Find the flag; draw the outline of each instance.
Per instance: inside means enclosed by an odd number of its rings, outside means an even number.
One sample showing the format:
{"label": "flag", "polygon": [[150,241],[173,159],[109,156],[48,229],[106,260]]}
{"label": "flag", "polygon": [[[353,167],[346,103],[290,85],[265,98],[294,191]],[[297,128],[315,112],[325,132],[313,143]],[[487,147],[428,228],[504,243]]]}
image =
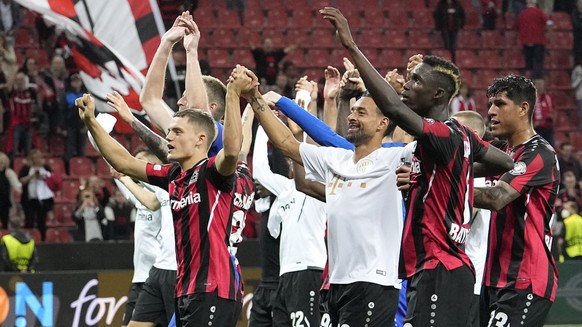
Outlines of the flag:
{"label": "flag", "polygon": [[156,1],[154,0],[15,0],[22,6],[42,15],[44,19],[63,30],[68,41],[73,58],[80,70],[80,75],[86,87],[96,100],[96,110],[103,112],[115,111],[106,104],[106,95],[114,91],[120,92],[134,113],[144,115],[138,100],[144,81],[144,77],[160,42],[160,35],[165,31]]}

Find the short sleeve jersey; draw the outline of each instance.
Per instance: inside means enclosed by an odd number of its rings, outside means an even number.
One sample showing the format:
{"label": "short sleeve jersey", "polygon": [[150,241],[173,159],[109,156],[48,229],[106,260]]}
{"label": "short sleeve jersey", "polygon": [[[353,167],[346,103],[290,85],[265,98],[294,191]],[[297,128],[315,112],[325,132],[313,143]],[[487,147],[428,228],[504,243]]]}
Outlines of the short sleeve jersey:
{"label": "short sleeve jersey", "polygon": [[150,183],[167,189],[170,196],[170,202],[174,223],[177,262],[178,266],[176,288],[176,297],[199,293],[207,293],[217,291],[218,296],[222,298],[241,301],[242,292],[238,277],[239,273],[237,264],[230,252],[230,236],[232,229],[233,195],[236,182],[236,173],[226,177],[219,174],[215,165],[215,157],[203,160],[186,171],[182,171],[179,165],[175,163],[164,165],[147,165],[146,172]]}
{"label": "short sleeve jersey", "polygon": [[534,294],[553,301],[557,288],[558,272],[550,250],[552,238],[550,225],[555,212],[554,206],[558,191],[560,180],[559,168],[555,151],[548,142],[537,134],[527,141],[511,149],[507,145],[502,147],[515,161],[514,169],[502,175],[500,180],[505,182],[521,194],[518,198],[501,210],[492,213],[489,237],[489,246],[485,270],[484,282],[487,286],[500,288],[526,289],[531,287]]}
{"label": "short sleeve jersey", "polygon": [[453,119],[442,122],[424,119],[423,136],[418,138],[411,165],[411,185],[407,200],[407,217],[404,228],[400,262],[400,278],[408,278],[425,269],[434,269],[441,262],[448,271],[464,265],[472,269],[472,265],[464,250],[465,239],[470,229],[473,198],[473,162],[481,158],[486,153],[488,146],[470,130]]}

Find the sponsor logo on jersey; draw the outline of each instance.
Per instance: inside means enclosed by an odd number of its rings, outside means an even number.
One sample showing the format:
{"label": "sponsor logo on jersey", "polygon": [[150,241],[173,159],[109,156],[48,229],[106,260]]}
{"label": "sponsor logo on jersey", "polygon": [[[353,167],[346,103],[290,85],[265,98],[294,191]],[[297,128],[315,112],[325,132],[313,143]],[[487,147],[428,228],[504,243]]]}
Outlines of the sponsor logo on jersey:
{"label": "sponsor logo on jersey", "polygon": [[253,202],[254,198],[254,192],[250,194],[251,195],[236,193],[235,191],[234,196],[234,206],[244,210],[248,210],[251,206]]}
{"label": "sponsor logo on jersey", "polygon": [[515,175],[517,176],[522,175],[526,172],[527,168],[526,164],[525,163],[520,161],[514,164],[514,168],[510,171],[509,172],[510,174]]}
{"label": "sponsor logo on jersey", "polygon": [[182,209],[188,205],[190,205],[200,203],[201,199],[200,194],[198,193],[189,193],[188,195],[179,200],[171,200],[172,211],[173,210],[178,210]]}

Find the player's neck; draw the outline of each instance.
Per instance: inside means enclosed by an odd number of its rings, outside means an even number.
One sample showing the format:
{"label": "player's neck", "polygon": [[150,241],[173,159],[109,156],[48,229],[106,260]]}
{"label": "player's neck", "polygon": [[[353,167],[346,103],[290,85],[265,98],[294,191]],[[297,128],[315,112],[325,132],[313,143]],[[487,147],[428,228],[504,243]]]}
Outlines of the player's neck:
{"label": "player's neck", "polygon": [[381,148],[382,142],[381,144],[381,140],[377,140],[373,139],[368,142],[355,146],[355,148],[353,158],[354,163],[356,163],[361,159],[367,156],[371,153],[379,148]]}
{"label": "player's neck", "polygon": [[529,126],[523,126],[525,127],[519,129],[508,138],[508,144],[512,147],[514,147],[521,144],[525,142],[535,135],[536,134],[532,126],[528,125]]}
{"label": "player's neck", "polygon": [[200,154],[197,153],[192,156],[184,161],[179,163],[183,172],[190,169],[199,163],[199,162],[208,157],[208,155],[204,153],[200,153]]}
{"label": "player's neck", "polygon": [[438,105],[430,109],[425,118],[431,118],[437,121],[441,122],[445,121],[450,118],[449,117],[448,105],[443,107],[443,106]]}

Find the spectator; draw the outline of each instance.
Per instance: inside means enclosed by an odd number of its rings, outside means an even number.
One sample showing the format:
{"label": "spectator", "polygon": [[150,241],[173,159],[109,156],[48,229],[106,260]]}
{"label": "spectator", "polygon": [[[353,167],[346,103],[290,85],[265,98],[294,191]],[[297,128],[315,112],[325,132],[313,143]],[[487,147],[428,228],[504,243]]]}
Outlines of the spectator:
{"label": "spectator", "polygon": [[555,12],[561,12],[572,13],[575,8],[575,4],[578,2],[575,0],[559,0],[554,2],[554,8],[553,8]]}
{"label": "spectator", "polygon": [[517,26],[520,42],[523,48],[523,53],[527,71],[531,73],[531,78],[535,79],[542,78],[544,69],[544,61],[546,40],[545,31],[546,25],[551,25],[548,15],[541,9],[537,5],[537,0],[527,0],[527,7],[519,13],[517,20]]}
{"label": "spectator", "polygon": [[562,215],[564,218],[564,238],[563,251],[565,259],[571,259],[582,260],[582,216],[579,215],[579,205],[574,202],[568,202],[564,204],[564,208],[562,211]]}
{"label": "spectator", "polygon": [[113,196],[109,199],[109,203],[105,207],[104,211],[107,222],[107,234],[109,240],[130,240],[132,235],[133,227],[135,220],[135,206],[127,200],[121,191],[115,189]]}
{"label": "spectator", "polygon": [[516,15],[519,15],[526,7],[526,0],[511,0],[511,8],[512,12]]}
{"label": "spectator", "polygon": [[474,100],[472,97],[472,90],[468,84],[464,82],[462,82],[459,89],[459,94],[452,99],[450,108],[451,116],[461,111],[476,111],[476,105]]}
{"label": "spectator", "polygon": [[578,181],[572,171],[566,171],[563,173],[562,186],[563,186],[558,193],[556,204],[557,212],[559,208],[562,209],[564,204],[568,202],[575,202],[577,205],[582,206],[582,194],[580,189],[578,186]]}
{"label": "spectator", "polygon": [[9,226],[10,234],[5,235],[1,238],[0,245],[0,250],[3,267],[0,271],[8,271],[26,273],[35,272],[35,268],[38,262],[38,258],[35,243],[28,231],[21,229],[22,217],[22,211],[20,210],[14,210],[10,218],[10,222]]}
{"label": "spectator", "polygon": [[21,25],[21,9],[20,5],[16,3],[12,0],[0,0],[0,31],[2,31],[12,40],[11,43],[13,43],[15,33]]}
{"label": "spectator", "polygon": [[54,55],[51,61],[50,68],[43,76],[44,83],[51,91],[52,96],[49,103],[45,105],[45,109],[49,116],[50,133],[57,134],[64,135],[65,117],[64,117],[67,110],[66,94],[68,73],[64,58],[59,55]]}
{"label": "spectator", "polygon": [[274,48],[272,40],[270,38],[266,38],[263,42],[262,48],[257,48],[253,42],[249,39],[249,43],[256,65],[256,69],[257,75],[260,80],[262,85],[274,85],[279,71],[279,64],[284,57],[294,51],[299,46],[296,44],[290,45],[283,49],[279,48]]}
{"label": "spectator", "polygon": [[83,189],[88,189],[92,190],[96,197],[101,207],[105,207],[109,202],[111,194],[109,190],[105,185],[103,180],[97,176],[91,176],[86,182],[83,186]]}
{"label": "spectator", "polygon": [[51,112],[53,104],[55,101],[55,92],[46,84],[44,79],[45,73],[44,66],[42,70],[38,67],[36,59],[29,57],[25,59],[25,60],[20,70],[28,76],[31,87],[35,88],[38,95],[39,102],[37,108],[37,115],[39,119],[39,125],[40,133],[44,134],[48,133],[49,127],[48,119]]}
{"label": "spectator", "polygon": [[74,212],[73,217],[78,227],[75,240],[87,242],[100,241],[104,240],[103,233],[104,226],[103,225],[106,221],[104,211],[102,207],[91,189],[82,189],[77,196],[77,204]]}
{"label": "spectator", "polygon": [[236,11],[238,16],[239,16],[240,25],[244,25],[244,13],[246,4],[246,0],[227,0],[227,8],[230,10],[234,10]]}
{"label": "spectator", "polygon": [[293,98],[295,97],[294,90],[297,82],[301,76],[299,69],[296,64],[290,61],[286,61],[283,63],[283,67],[282,71],[287,77],[287,86],[286,90],[288,91],[288,97]]}
{"label": "spectator", "polygon": [[10,209],[16,205],[22,191],[22,186],[15,172],[10,167],[10,161],[6,153],[0,152],[0,218],[1,228],[8,229],[8,226]]}
{"label": "spectator", "polygon": [[577,181],[580,181],[582,176],[582,167],[580,163],[576,157],[575,157],[572,144],[568,140],[561,143],[558,153],[558,158],[563,181],[565,172],[572,171]]}
{"label": "spectator", "polygon": [[457,37],[458,31],[464,27],[465,23],[465,12],[463,7],[458,0],[441,0],[437,5],[433,15],[436,30],[441,31],[442,36],[445,49],[450,50],[452,61],[455,62],[455,54],[457,43]]}
{"label": "spectator", "polygon": [[553,124],[554,110],[551,96],[546,91],[546,82],[544,78],[538,78],[533,81],[537,91],[537,99],[534,107],[533,120],[534,128],[537,133],[545,139],[554,147],[554,126]]}
{"label": "spectator", "polygon": [[483,30],[496,30],[496,21],[498,14],[499,9],[498,8],[498,0],[481,0],[481,11],[483,23]]}
{"label": "spectator", "polygon": [[36,91],[29,85],[28,78],[23,72],[18,72],[15,77],[12,89],[9,94],[8,99],[9,121],[9,132],[12,136],[12,142],[8,145],[7,150],[11,149],[13,158],[21,154],[28,155],[32,147],[33,123],[38,120],[34,115],[37,110],[38,97]]}
{"label": "spectator", "polygon": [[[575,58],[576,63],[571,75],[571,80],[572,86],[575,90],[578,108],[579,114],[578,112],[579,129],[582,129],[582,53],[581,51],[580,55]],[[582,31],[579,35],[580,38],[582,38]],[[582,3],[582,0],[579,2]],[[582,51],[582,47],[580,50]],[[581,18],[582,20],[582,13]]]}
{"label": "spectator", "polygon": [[75,104],[75,99],[82,96],[87,91],[79,74],[75,73],[70,76],[65,97],[66,101],[65,121],[67,138],[65,156],[65,161],[68,168],[68,162],[72,157],[84,155],[84,149],[87,138],[86,133],[86,128],[79,117],[78,110]]}
{"label": "spectator", "polygon": [[18,176],[23,186],[23,190],[21,199],[21,203],[24,210],[26,228],[35,228],[35,223],[41,234],[42,241],[45,241],[46,231],[46,223],[47,217],[52,220],[53,219],[54,195],[53,191],[49,188],[45,180],[52,175],[52,168],[45,164],[44,156],[41,151],[37,149],[31,150],[26,164],[21,169]]}
{"label": "spectator", "polygon": [[6,81],[12,80],[16,71],[16,56],[14,48],[8,41],[6,34],[0,31],[0,69],[3,74]]}
{"label": "spectator", "polygon": [[577,65],[582,63],[582,0],[576,2],[576,7],[571,11],[572,15],[572,21],[573,43],[574,58]]}

